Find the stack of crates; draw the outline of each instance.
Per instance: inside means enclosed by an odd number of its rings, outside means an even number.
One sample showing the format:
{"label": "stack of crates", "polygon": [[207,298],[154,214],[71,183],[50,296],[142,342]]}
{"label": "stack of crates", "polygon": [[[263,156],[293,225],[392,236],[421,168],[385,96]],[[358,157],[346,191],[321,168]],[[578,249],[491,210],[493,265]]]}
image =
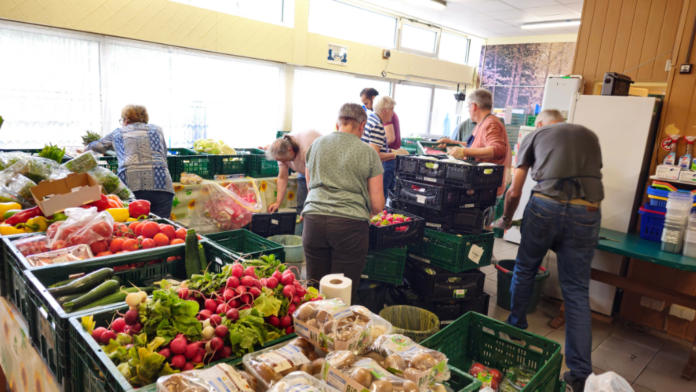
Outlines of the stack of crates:
{"label": "stack of crates", "polygon": [[[404,286],[392,288],[388,293],[387,304],[392,305],[411,305],[426,309],[436,314],[443,324],[448,324],[470,311],[487,314],[490,296],[482,291],[486,276],[477,269],[491,264],[494,239],[493,233],[484,229],[485,216],[489,208],[495,206],[497,189],[503,182],[504,166],[469,161],[456,161],[448,159],[445,155],[416,156],[399,156],[397,163],[397,185],[391,201],[393,207],[424,219],[426,228],[422,239],[408,247]],[[430,145],[426,146],[419,142],[421,153],[431,152],[438,146]]]}

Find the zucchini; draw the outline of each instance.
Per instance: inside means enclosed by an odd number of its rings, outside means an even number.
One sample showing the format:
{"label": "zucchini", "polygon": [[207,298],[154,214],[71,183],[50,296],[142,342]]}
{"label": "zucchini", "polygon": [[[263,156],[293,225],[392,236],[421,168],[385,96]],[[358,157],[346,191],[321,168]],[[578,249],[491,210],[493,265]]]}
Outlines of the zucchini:
{"label": "zucchini", "polygon": [[205,251],[203,245],[199,243],[198,246],[198,251],[201,271],[205,272],[206,271],[208,266],[207,263],[207,259],[205,253]]}
{"label": "zucchini", "polygon": [[56,298],[55,298],[59,305],[60,304],[61,305],[66,302],[76,299],[85,294],[83,291],[82,293],[74,294],[67,295]]}
{"label": "zucchini", "polygon": [[65,302],[62,306],[65,311],[69,313],[76,309],[84,306],[88,304],[113,293],[119,289],[120,283],[114,280],[107,280],[80,297],[71,301]]}
{"label": "zucchini", "polygon": [[187,278],[190,278],[192,275],[200,273],[200,269],[201,263],[199,257],[198,243],[198,239],[195,230],[189,229],[186,236],[185,243],[185,262],[186,272]]}
{"label": "zucchini", "polygon": [[114,270],[110,268],[103,268],[88,274],[65,285],[54,288],[49,288],[48,292],[55,297],[87,291],[95,287],[106,280],[110,279],[114,274]]}
{"label": "zucchini", "polygon": [[71,279],[70,279],[58,282],[53,284],[49,286],[46,287],[48,288],[54,288],[66,285],[75,280],[79,278],[73,278]]}
{"label": "zucchini", "polygon": [[134,287],[126,288],[120,290],[95,301],[87,304],[73,311],[81,311],[97,307],[102,306],[120,303],[125,301],[126,296],[131,293],[135,293],[139,291],[143,291],[150,294],[154,291],[155,287],[153,286],[150,286],[138,289]]}

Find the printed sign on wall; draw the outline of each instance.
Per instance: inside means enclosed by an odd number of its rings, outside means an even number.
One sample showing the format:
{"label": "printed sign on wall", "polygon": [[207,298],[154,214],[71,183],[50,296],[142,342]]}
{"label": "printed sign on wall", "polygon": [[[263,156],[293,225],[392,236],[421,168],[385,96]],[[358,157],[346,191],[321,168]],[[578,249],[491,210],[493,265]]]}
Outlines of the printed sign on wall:
{"label": "printed sign on wall", "polygon": [[340,45],[328,43],[328,52],[327,63],[337,65],[347,66],[347,50],[348,52],[347,46]]}

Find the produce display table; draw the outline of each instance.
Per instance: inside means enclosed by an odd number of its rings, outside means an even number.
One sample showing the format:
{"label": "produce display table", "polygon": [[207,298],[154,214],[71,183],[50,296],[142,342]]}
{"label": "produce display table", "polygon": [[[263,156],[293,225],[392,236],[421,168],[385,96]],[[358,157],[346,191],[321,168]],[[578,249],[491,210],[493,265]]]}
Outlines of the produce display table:
{"label": "produce display table", "polygon": [[[616,241],[604,240],[600,239],[596,249],[684,271],[696,272],[696,259],[684,256],[680,254],[674,254],[661,251],[661,243],[644,240],[640,238],[639,234],[633,233],[629,234],[601,228],[599,233],[600,237],[605,237]],[[622,276],[592,268],[590,279],[607,284],[632,292],[639,293],[646,296],[692,309],[696,309],[696,296],[692,296],[676,291],[662,288]],[[696,343],[693,344],[690,356],[682,372],[682,378],[691,379],[696,371]],[[558,328],[565,323],[564,310],[562,305],[559,316],[551,322],[551,327]]]}
{"label": "produce display table", "polygon": [[41,358],[37,350],[33,347],[28,335],[28,327],[17,308],[4,298],[0,298],[0,332],[3,343],[0,347],[0,392],[6,392],[6,381],[10,388],[15,391],[57,392],[61,391],[55,379]]}
{"label": "produce display table", "polygon": [[[173,201],[172,218],[175,220],[189,219],[197,198],[199,197],[200,184],[184,185],[180,183],[174,183],[175,196]],[[277,193],[277,185],[275,176],[268,178],[249,178],[214,181],[220,184],[238,183],[242,183],[251,179],[255,182],[260,192],[262,205],[262,212],[266,212],[267,206],[275,202]],[[297,205],[296,197],[297,193],[296,175],[289,178],[285,199],[280,208],[295,208]]]}

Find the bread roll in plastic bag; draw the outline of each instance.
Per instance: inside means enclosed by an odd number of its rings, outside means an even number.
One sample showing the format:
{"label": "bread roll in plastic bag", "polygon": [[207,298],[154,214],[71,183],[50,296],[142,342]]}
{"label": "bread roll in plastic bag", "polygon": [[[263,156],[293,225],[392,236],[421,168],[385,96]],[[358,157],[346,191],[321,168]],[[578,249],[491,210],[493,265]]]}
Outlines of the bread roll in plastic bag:
{"label": "bread roll in plastic bag", "polygon": [[451,374],[447,366],[448,358],[443,354],[437,351],[426,348],[417,344],[413,340],[406,336],[398,334],[392,335],[383,335],[376,340],[373,345],[373,351],[377,352],[385,358],[385,367],[391,372],[399,376],[416,383],[420,389],[434,383],[439,383],[450,379]]}
{"label": "bread roll in plastic bag", "polygon": [[323,381],[311,376],[307,373],[298,371],[290,373],[281,380],[272,386],[269,390],[269,392],[340,392],[340,391],[328,385]]}
{"label": "bread roll in plastic bag", "polygon": [[194,229],[199,233],[210,233],[240,229],[250,223],[254,213],[261,212],[262,206],[260,195],[254,180],[246,180],[241,182],[230,183],[225,186],[211,181],[203,181],[199,191],[199,195],[196,200],[190,220],[189,228]]}
{"label": "bread roll in plastic bag", "polygon": [[246,373],[242,371],[238,371],[226,363],[222,363],[206,369],[197,369],[170,375],[159,377],[157,381],[157,392],[253,392],[255,389],[255,380]]}

